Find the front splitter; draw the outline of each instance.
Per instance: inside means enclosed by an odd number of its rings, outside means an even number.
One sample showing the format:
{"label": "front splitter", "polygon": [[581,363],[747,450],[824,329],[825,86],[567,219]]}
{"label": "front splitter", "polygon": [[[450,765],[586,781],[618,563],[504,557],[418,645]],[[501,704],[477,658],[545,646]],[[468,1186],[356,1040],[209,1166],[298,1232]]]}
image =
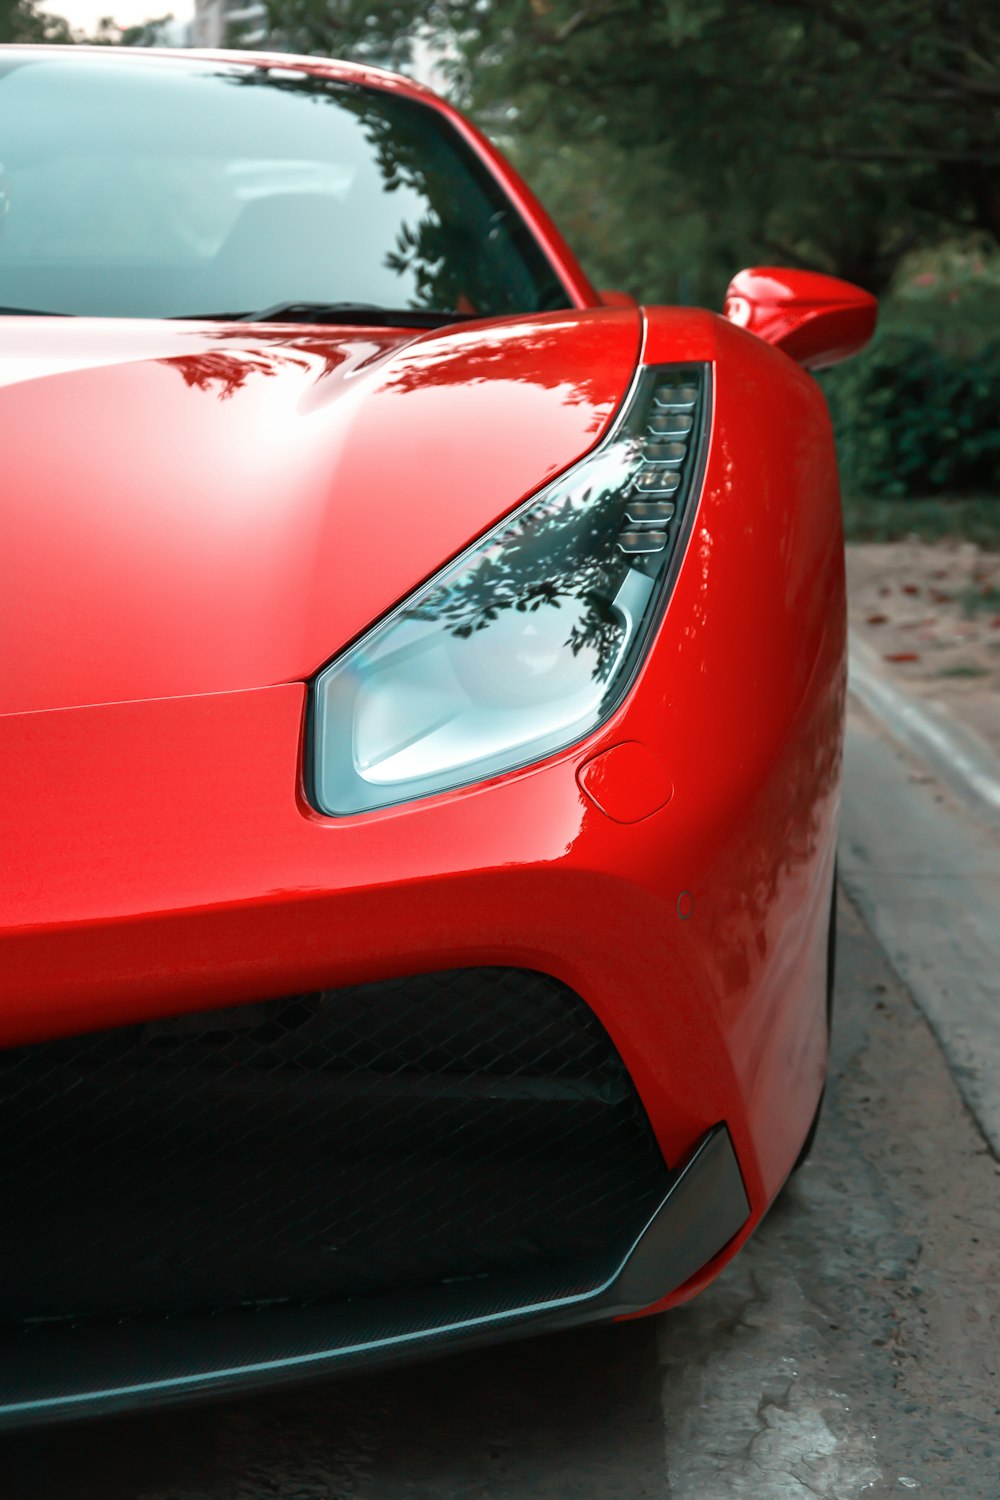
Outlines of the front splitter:
{"label": "front splitter", "polygon": [[698,1272],[744,1225],[751,1210],[728,1130],[722,1123],[708,1131],[674,1175],[665,1197],[623,1256],[590,1257],[517,1274],[468,1279],[421,1292],[367,1298],[340,1304],[287,1305],[121,1323],[98,1322],[17,1329],[0,1338],[0,1427],[10,1428],[105,1414],[323,1378],[549,1330],[607,1320],[651,1306]]}

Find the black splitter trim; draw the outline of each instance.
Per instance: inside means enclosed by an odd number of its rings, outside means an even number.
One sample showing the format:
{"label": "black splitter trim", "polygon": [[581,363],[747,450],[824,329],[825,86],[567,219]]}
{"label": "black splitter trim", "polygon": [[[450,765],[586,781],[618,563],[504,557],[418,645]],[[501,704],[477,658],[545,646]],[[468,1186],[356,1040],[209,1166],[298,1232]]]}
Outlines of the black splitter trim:
{"label": "black splitter trim", "polygon": [[695,1274],[737,1234],[749,1216],[749,1202],[726,1126],[717,1124],[700,1142],[672,1179],[666,1195],[622,1261],[613,1265],[596,1257],[545,1271],[477,1279],[418,1293],[360,1299],[340,1306],[290,1307],[115,1326],[84,1325],[10,1333],[0,1343],[0,1428],[96,1415],[326,1377],[537,1332],[608,1319],[649,1306]]}

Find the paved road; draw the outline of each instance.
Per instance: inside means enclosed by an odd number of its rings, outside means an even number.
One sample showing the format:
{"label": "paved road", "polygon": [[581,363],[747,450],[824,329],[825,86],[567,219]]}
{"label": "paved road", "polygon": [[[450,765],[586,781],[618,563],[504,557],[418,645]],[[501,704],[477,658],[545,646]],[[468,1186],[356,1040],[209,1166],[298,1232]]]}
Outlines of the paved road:
{"label": "paved road", "polygon": [[814,1157],[738,1260],[704,1297],[666,1318],[556,1336],[438,1363],[267,1399],[26,1435],[0,1443],[0,1500],[503,1500],[835,1500],[921,1493],[929,1500],[1000,1500],[1000,1172],[957,1092],[932,1035],[851,907],[844,904],[834,1065],[828,1108]]}

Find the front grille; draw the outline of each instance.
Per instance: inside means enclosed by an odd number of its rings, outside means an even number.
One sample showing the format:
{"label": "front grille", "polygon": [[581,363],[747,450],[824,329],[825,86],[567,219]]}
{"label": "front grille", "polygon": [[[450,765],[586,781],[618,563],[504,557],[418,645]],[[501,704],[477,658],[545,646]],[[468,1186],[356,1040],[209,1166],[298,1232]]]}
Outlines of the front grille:
{"label": "front grille", "polygon": [[576,994],[551,978],[530,971],[484,968],[442,972],[252,1004],[0,1052],[0,1321],[12,1323],[349,1298],[526,1268],[629,1243],[667,1190],[667,1169],[625,1067],[595,1016]]}

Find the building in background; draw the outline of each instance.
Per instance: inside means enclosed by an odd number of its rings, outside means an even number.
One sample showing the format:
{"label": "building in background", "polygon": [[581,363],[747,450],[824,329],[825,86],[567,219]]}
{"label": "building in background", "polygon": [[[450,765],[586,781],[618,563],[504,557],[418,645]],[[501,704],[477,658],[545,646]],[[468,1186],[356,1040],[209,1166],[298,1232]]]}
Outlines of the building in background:
{"label": "building in background", "polygon": [[230,45],[253,46],[262,42],[266,34],[266,13],[264,5],[257,0],[195,0],[195,13],[190,32],[190,43],[193,47],[216,48]]}

